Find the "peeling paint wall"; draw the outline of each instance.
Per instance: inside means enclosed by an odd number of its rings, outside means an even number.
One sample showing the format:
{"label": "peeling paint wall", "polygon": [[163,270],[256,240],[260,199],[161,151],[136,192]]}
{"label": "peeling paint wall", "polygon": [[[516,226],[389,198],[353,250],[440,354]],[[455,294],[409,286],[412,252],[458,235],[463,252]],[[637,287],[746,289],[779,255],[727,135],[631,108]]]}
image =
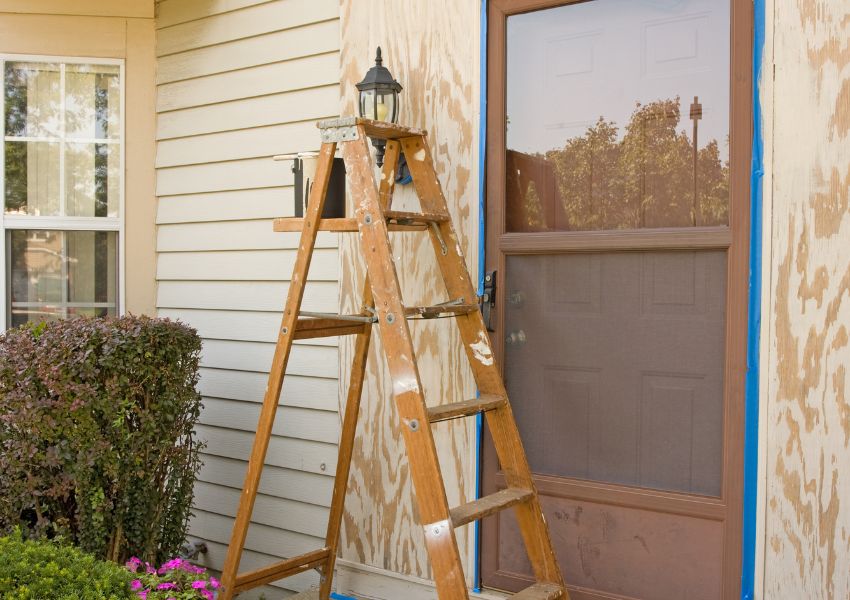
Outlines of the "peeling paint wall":
{"label": "peeling paint wall", "polygon": [[[373,64],[376,46],[381,45],[385,64],[402,85],[400,123],[427,129],[439,177],[472,274],[477,273],[478,203],[479,0],[461,0],[447,4],[425,0],[341,0],[341,63],[342,115],[356,113],[356,84]],[[410,477],[379,338],[371,350],[342,534],[342,558],[406,575],[429,578],[428,560],[413,501]],[[410,322],[428,405],[447,403],[474,397],[474,383],[452,319]],[[421,233],[391,234],[397,267],[407,305],[431,304],[447,300],[427,234]],[[434,430],[451,506],[474,496],[475,468],[475,430],[472,418],[435,425]],[[363,275],[354,236],[343,236],[340,243],[341,310],[347,312],[359,310]],[[351,340],[341,340],[340,400],[344,402],[353,347]],[[472,526],[458,530],[461,551],[467,558],[465,569],[470,582],[472,573]],[[415,210],[419,207],[411,185],[397,189],[393,208]]]}
{"label": "peeling paint wall", "polygon": [[850,597],[850,402],[847,391],[847,371],[850,366],[848,331],[850,324],[850,214],[848,192],[850,185],[850,4],[845,0],[771,0],[767,5],[768,37],[762,86],[765,105],[766,161],[768,172],[765,189],[766,216],[765,289],[770,296],[766,299],[762,383],[763,506],[762,598],[844,599]]}

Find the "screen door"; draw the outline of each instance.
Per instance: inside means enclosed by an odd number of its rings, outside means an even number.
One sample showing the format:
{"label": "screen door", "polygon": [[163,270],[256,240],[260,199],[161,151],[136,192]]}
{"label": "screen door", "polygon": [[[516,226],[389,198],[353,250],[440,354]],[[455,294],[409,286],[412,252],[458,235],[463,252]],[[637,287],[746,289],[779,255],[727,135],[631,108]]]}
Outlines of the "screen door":
{"label": "screen door", "polygon": [[[737,64],[749,59],[733,39],[750,20],[727,0],[596,0],[568,3],[490,2],[487,216],[487,267],[497,271],[496,310],[491,324],[507,387],[561,565],[574,599],[732,599],[739,581],[742,411],[746,314],[749,128],[735,107],[743,98],[749,111],[748,87],[733,77]],[[486,520],[481,539],[483,585],[508,590],[522,589],[531,572],[511,512]],[[485,442],[484,494],[505,487],[495,454]]]}

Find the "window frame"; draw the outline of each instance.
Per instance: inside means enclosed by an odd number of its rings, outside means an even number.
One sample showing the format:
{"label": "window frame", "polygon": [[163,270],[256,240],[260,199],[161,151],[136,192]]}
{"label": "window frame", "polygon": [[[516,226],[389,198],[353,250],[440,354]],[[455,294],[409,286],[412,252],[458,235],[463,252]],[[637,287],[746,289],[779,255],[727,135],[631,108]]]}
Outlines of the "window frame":
{"label": "window frame", "polygon": [[[0,280],[0,331],[6,331],[11,320],[10,276],[7,252],[7,230],[34,229],[64,231],[117,231],[116,258],[118,275],[116,306],[118,316],[125,313],[126,284],[125,263],[125,247],[126,143],[126,60],[117,58],[0,53],[0,73],[5,73],[5,63],[10,62],[56,63],[61,65],[63,74],[65,65],[102,65],[119,66],[119,97],[120,123],[118,139],[120,180],[119,184],[118,213],[117,217],[41,216],[5,214],[5,151],[7,139],[5,132],[5,86],[0,98],[0,114],[3,118],[3,139],[0,145],[0,190],[3,200],[3,208],[0,212],[0,264],[3,270]],[[62,112],[65,106],[65,85],[60,87],[60,103]],[[60,194],[64,195],[64,180],[60,184]],[[64,158],[60,163],[60,172],[64,172]]]}

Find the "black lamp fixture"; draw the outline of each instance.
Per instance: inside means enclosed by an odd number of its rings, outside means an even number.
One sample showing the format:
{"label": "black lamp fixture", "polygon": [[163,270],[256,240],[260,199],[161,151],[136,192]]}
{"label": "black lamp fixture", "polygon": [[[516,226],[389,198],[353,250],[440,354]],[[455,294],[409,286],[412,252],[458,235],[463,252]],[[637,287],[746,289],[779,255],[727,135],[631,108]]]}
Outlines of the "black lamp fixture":
{"label": "black lamp fixture", "polygon": [[[359,94],[359,113],[361,117],[378,121],[397,123],[399,106],[398,95],[403,88],[393,77],[389,70],[383,66],[381,48],[377,47],[375,66],[370,68],[363,80],[356,84]],[[372,144],[377,149],[376,160],[378,167],[382,166],[386,142],[378,139],[372,139]]]}

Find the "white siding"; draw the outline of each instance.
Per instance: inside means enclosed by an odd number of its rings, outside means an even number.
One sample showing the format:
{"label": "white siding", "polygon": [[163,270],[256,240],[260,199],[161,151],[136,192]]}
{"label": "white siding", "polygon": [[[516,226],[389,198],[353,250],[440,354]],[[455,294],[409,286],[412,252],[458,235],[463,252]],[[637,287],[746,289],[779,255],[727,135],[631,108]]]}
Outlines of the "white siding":
{"label": "white siding", "polygon": [[[289,164],[272,162],[271,155],[319,148],[316,120],[336,116],[339,104],[339,3],[333,0],[164,0],[157,4],[157,314],[181,320],[197,328],[204,341],[200,387],[205,406],[197,432],[208,442],[196,492],[195,516],[191,524],[191,535],[208,541],[207,565],[218,570],[222,567],[256,425],[299,236],[272,232],[271,218],[292,214],[293,190]],[[338,400],[338,350],[335,339],[305,341],[294,348],[249,534],[242,569],[257,567],[282,557],[322,547],[333,480],[339,431]],[[304,303],[311,310],[336,311],[339,301],[337,235],[320,235]],[[311,572],[264,589],[269,600],[316,583],[316,574]]]}

